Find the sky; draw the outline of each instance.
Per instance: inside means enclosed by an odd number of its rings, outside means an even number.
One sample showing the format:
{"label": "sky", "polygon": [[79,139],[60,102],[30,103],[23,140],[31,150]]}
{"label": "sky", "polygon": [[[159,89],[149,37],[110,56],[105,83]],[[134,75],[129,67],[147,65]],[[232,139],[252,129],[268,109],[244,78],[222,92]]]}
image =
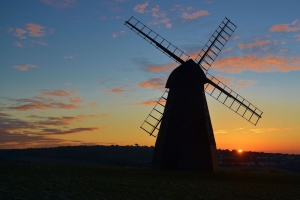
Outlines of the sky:
{"label": "sky", "polygon": [[193,58],[198,54],[224,18],[230,19],[237,28],[209,70],[210,74],[216,77],[263,112],[262,117],[256,127],[208,95],[206,95],[218,150],[219,149],[241,149],[248,151],[300,154],[300,89],[300,17],[299,12],[300,2],[296,0],[285,1],[273,0],[258,1],[220,0],[204,0],[166,1],[150,0],[146,1],[126,0],[33,0],[29,1],[17,0],[2,0],[0,6],[0,149],[47,147],[75,145],[126,145],[155,146],[155,139],[139,128],[163,92],[168,75],[178,66],[175,62],[124,25],[125,21],[133,16]]}

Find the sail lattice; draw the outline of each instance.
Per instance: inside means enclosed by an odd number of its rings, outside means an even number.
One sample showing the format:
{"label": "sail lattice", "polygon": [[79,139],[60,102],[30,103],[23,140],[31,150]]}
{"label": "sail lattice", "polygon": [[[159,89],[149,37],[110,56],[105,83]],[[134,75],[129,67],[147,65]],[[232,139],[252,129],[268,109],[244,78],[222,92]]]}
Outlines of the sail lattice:
{"label": "sail lattice", "polygon": [[197,56],[195,60],[203,69],[207,71],[211,66],[233,33],[235,31],[236,27],[229,19],[225,17],[224,19],[206,44]]}
{"label": "sail lattice", "polygon": [[241,96],[228,87],[223,83],[208,73],[206,75],[209,80],[214,83],[207,83],[205,86],[205,90],[207,94],[208,94],[232,110],[251,123],[255,125],[256,125],[258,121],[261,117],[263,113],[263,112],[256,107]]}

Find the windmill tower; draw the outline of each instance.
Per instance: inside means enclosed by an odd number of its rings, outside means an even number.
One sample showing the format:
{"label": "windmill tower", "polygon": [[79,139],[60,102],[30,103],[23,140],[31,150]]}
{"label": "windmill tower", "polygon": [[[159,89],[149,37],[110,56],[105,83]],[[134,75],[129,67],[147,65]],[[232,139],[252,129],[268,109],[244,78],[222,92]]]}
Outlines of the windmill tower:
{"label": "windmill tower", "polygon": [[189,59],[189,56],[132,16],[125,24],[127,26],[151,44],[176,61],[180,65],[172,71],[168,79],[165,87],[167,88],[142,125],[141,128],[152,136],[157,137],[154,151],[152,169],[180,170],[217,171],[219,167],[217,156],[217,150],[205,94],[205,92],[253,124],[256,125],[262,115],[261,111],[217,79],[209,74],[208,70],[211,66],[234,31],[236,27],[229,19],[225,18],[221,23],[204,47],[200,52],[195,60]]}

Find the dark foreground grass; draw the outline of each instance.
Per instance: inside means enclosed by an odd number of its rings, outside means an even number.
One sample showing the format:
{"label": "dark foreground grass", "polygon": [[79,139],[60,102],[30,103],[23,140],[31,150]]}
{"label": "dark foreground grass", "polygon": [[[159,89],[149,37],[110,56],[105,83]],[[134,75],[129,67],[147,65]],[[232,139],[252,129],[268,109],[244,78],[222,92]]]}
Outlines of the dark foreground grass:
{"label": "dark foreground grass", "polygon": [[148,169],[90,165],[29,164],[11,163],[2,163],[0,166],[0,200],[11,199],[101,199],[158,199],[162,200],[181,199],[289,199],[300,199],[300,176],[295,174],[273,173],[259,173],[236,171],[222,171],[215,173],[185,172],[171,171],[157,171]]}

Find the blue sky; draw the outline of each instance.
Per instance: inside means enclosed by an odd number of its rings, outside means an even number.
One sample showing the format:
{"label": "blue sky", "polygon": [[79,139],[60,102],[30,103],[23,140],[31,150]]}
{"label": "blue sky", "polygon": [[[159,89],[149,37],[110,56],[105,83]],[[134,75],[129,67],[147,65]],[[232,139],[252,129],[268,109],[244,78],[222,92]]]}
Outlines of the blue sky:
{"label": "blue sky", "polygon": [[[220,1],[216,0],[192,1],[145,1],[123,0],[110,1],[42,0],[30,1],[12,0],[0,2],[0,40],[1,44],[0,77],[0,136],[4,139],[0,143],[0,148],[21,148],[66,145],[96,144],[111,145],[109,144],[130,145],[137,143],[141,145],[154,145],[155,139],[147,135],[139,127],[152,108],[153,104],[162,94],[166,79],[176,64],[169,58],[145,41],[123,24],[127,21],[132,15],[192,57],[198,53],[224,18],[228,18],[238,27],[208,72],[217,77],[238,93],[265,113],[255,127],[207,95],[208,102],[218,148],[226,149],[238,149],[274,152],[300,153],[299,143],[300,139],[299,123],[300,105],[299,85],[300,67],[300,30],[299,1]],[[161,70],[153,71],[151,67],[157,67]]]}

